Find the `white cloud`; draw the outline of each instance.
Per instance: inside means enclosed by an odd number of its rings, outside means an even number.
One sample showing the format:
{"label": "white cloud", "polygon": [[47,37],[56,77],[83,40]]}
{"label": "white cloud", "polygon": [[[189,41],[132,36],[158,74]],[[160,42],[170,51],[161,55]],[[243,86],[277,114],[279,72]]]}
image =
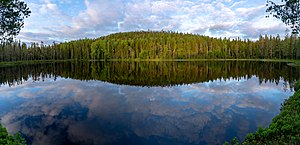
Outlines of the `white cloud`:
{"label": "white cloud", "polygon": [[39,8],[39,12],[42,14],[45,14],[49,12],[53,12],[52,11],[54,12],[59,11],[59,10],[56,4],[52,3],[49,1],[45,1],[45,3],[41,5],[40,10]]}
{"label": "white cloud", "polygon": [[[19,38],[30,41],[48,41],[56,40],[63,41],[77,39],[87,37],[94,38],[116,32],[125,31],[145,30],[149,29],[154,30],[169,30],[202,34],[217,37],[241,37],[254,39],[257,38],[261,31],[267,34],[274,34],[279,33],[283,35],[286,28],[282,23],[274,18],[265,19],[265,1],[255,1],[219,0],[130,0],[85,0],[81,4],[76,0],[74,6],[69,4],[69,0],[60,1],[48,0],[41,0],[39,3],[32,0],[27,0],[32,11],[32,15],[25,23],[25,27],[20,34]],[[72,9],[72,13],[66,11]],[[275,26],[279,29],[274,29]]]}
{"label": "white cloud", "polygon": [[79,13],[79,15],[72,20],[73,24],[75,28],[90,27],[95,27],[99,26],[106,27],[116,27],[117,22],[121,20],[122,16],[122,5],[123,5],[121,0],[104,0],[100,1],[92,0],[85,0],[85,2],[87,9]]}

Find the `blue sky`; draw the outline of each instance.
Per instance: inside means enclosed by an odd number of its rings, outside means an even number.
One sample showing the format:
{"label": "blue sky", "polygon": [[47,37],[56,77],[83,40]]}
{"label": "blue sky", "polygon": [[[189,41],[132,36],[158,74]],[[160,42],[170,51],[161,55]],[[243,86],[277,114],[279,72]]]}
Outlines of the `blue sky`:
{"label": "blue sky", "polygon": [[266,0],[24,0],[28,5],[32,12],[30,17],[25,20],[25,26],[17,38],[29,42],[38,42],[42,41],[48,43],[55,41],[61,42],[85,38],[95,38],[117,32],[144,30],[168,30],[193,33],[215,37],[229,37],[234,38],[239,37],[253,39],[257,39],[259,34],[284,35],[287,27],[281,21],[271,17],[266,19]]}

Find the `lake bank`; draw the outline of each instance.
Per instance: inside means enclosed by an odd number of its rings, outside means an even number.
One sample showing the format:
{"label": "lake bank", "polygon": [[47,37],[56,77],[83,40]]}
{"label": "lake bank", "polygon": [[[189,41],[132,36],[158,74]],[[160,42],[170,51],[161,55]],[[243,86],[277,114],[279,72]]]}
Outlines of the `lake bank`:
{"label": "lake bank", "polygon": [[[272,144],[299,144],[300,142],[300,87],[300,80],[294,85],[295,93],[291,97],[283,102],[282,105],[280,114],[273,118],[271,123],[269,127],[263,128],[259,128],[256,132],[247,134],[246,138],[245,139],[242,143],[244,145],[251,145]],[[231,141],[231,144],[238,143],[238,141],[236,138]],[[227,142],[223,145],[228,145],[229,143]]]}
{"label": "lake bank", "polygon": [[153,62],[185,62],[210,61],[252,61],[271,62],[286,62],[290,63],[287,65],[295,67],[300,67],[300,60],[281,59],[108,59],[90,60],[76,60],[70,59],[68,60],[39,60],[21,61],[14,61],[0,62],[0,67],[10,66],[28,64],[47,63],[56,62],[60,62],[79,61],[91,61],[91,62],[96,61],[119,62],[117,61],[132,62],[148,62],[146,61]]}
{"label": "lake bank", "polygon": [[28,61],[14,61],[0,62],[0,67],[12,66],[17,65],[25,65],[32,64],[45,63],[60,62],[75,61],[73,60],[32,60]]}
{"label": "lake bank", "polygon": [[300,81],[298,81],[298,82],[295,86],[295,92],[293,96],[292,96],[284,102],[282,107],[281,109],[281,113],[274,118],[268,128],[258,129],[258,131],[252,134],[248,134],[243,144],[267,144],[299,144],[300,142]]}

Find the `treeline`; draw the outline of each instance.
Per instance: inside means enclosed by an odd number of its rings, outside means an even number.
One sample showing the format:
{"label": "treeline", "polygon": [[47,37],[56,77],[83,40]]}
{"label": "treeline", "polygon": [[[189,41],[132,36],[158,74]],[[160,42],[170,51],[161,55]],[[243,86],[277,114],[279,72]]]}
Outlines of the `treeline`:
{"label": "treeline", "polygon": [[116,84],[126,85],[143,86],[151,87],[152,86],[171,86],[183,84],[188,84],[205,82],[217,80],[226,80],[233,79],[237,80],[242,79],[249,79],[253,76],[257,76],[260,83],[271,82],[279,84],[280,79],[281,80],[285,81],[285,89],[288,89],[289,84],[293,84],[300,76],[300,73],[298,69],[287,66],[286,63],[274,62],[246,61],[206,61],[200,62],[196,61],[180,62],[151,62],[147,61],[143,62],[134,62],[122,61],[114,62],[92,61],[88,62],[80,61],[69,61],[65,62],[47,63],[42,64],[20,65],[4,67],[0,67],[0,71],[1,75],[0,80],[0,85],[7,85],[11,86],[21,84],[25,81],[31,79],[34,81],[42,81],[47,78],[52,78],[55,80],[59,77],[69,78],[81,80],[99,80]]}
{"label": "treeline", "polygon": [[20,61],[41,60],[63,60],[70,59],[85,60],[89,60],[90,58],[90,47],[94,40],[90,39],[82,39],[80,40],[63,43],[57,44],[54,42],[50,45],[44,45],[42,41],[39,45],[39,43],[32,43],[29,45],[23,42],[23,43],[19,41],[17,42],[1,42],[0,45],[0,61],[2,62],[15,61]]}
{"label": "treeline", "polygon": [[131,59],[135,58],[146,59],[248,59],[290,59],[300,59],[300,38],[293,35],[284,37],[286,39],[280,39],[279,35],[275,37],[271,36],[260,36],[258,41],[243,40],[238,38],[237,39],[219,38],[212,38],[207,36],[170,32],[128,32],[124,33],[120,33],[109,35],[106,37],[102,37],[95,41],[91,46],[91,59]]}
{"label": "treeline", "polygon": [[33,43],[29,45],[19,42],[8,43],[2,42],[0,46],[0,61],[42,60],[64,60],[68,59],[79,60],[119,59],[300,59],[300,38],[294,35],[286,36],[283,40],[279,36],[260,36],[258,41],[243,40],[239,38],[235,39],[223,38],[213,38],[206,36],[173,32],[164,32],[141,31],[137,32],[129,32],[112,34],[107,36],[96,39],[83,39],[64,43],[48,45]]}

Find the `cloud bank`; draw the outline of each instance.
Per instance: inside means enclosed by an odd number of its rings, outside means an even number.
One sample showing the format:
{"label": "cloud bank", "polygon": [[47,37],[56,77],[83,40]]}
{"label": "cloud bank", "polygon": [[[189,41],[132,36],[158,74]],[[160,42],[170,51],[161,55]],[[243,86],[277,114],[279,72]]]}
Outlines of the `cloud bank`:
{"label": "cloud bank", "polygon": [[144,30],[168,30],[193,33],[215,37],[228,37],[232,38],[239,37],[248,39],[257,39],[260,34],[283,35],[287,27],[278,20],[274,18],[264,18],[267,14],[265,11],[265,1],[257,0],[189,0],[97,0],[76,0],[72,1],[68,0],[24,0],[28,4],[32,12],[31,16],[25,22],[25,27],[21,32],[18,38],[25,41],[42,41],[46,42],[57,41],[66,41],[83,38],[95,38],[117,32]]}

